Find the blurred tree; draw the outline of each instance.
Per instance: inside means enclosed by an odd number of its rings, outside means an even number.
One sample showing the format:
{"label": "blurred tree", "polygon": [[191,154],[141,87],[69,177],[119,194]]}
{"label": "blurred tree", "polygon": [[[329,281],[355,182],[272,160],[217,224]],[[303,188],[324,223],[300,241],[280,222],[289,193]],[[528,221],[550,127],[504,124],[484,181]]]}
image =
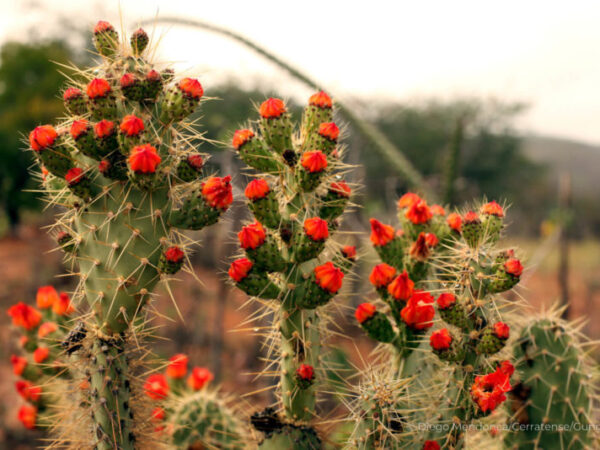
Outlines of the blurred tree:
{"label": "blurred tree", "polygon": [[25,209],[38,207],[38,202],[35,194],[24,190],[35,187],[35,183],[28,174],[28,168],[31,164],[33,155],[29,152],[23,151],[27,144],[23,142],[31,129],[40,124],[49,122],[63,113],[62,101],[57,93],[66,80],[55,63],[67,64],[73,57],[73,53],[63,41],[52,41],[45,43],[27,43],[7,42],[0,50],[0,205],[12,231],[19,222],[21,212]]}

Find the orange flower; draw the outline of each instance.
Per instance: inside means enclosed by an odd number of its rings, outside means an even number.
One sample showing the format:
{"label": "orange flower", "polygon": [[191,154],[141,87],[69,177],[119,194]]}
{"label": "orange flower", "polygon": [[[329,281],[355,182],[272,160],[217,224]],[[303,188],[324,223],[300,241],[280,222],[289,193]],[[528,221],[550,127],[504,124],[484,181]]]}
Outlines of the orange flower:
{"label": "orange flower", "polygon": [[28,363],[26,358],[15,355],[11,355],[10,361],[13,367],[13,373],[18,376],[22,375],[26,368]]}
{"label": "orange flower", "polygon": [[41,316],[40,312],[36,309],[22,302],[20,302],[8,308],[8,314],[12,319],[13,324],[17,326],[21,326],[27,330],[31,330],[37,327],[41,320]]}
{"label": "orange flower", "polygon": [[333,122],[328,122],[319,124],[318,134],[323,137],[332,141],[337,141],[340,131],[337,125]]}
{"label": "orange flower", "polygon": [[122,119],[120,126],[120,131],[127,136],[138,136],[144,129],[144,124],[142,120],[134,115],[127,115]]}
{"label": "orange flower", "polygon": [[147,174],[155,173],[157,166],[161,163],[161,158],[158,154],[156,148],[149,144],[145,144],[143,145],[135,146],[131,151],[129,158],[130,169],[136,173]]}
{"label": "orange flower", "polygon": [[49,286],[42,286],[38,288],[36,296],[36,303],[38,308],[43,309],[51,308],[54,303],[58,300],[58,294],[53,286],[47,285]]}
{"label": "orange flower", "polygon": [[314,217],[305,220],[303,227],[306,234],[314,241],[322,241],[328,238],[329,234],[328,225],[326,221],[318,217]]}
{"label": "orange flower", "polygon": [[431,303],[433,302],[433,297],[427,292],[415,289],[413,294],[408,301],[405,307],[401,311],[401,317],[408,326],[416,330],[423,330],[434,325],[432,321],[435,314],[435,311]]}
{"label": "orange flower", "polygon": [[462,220],[466,224],[476,223],[480,222],[480,220],[478,214],[472,211],[468,211],[464,216]]}
{"label": "orange flower", "polygon": [[56,323],[52,322],[43,322],[38,329],[38,336],[39,338],[43,338],[52,333],[58,330],[58,327]]}
{"label": "orange flower", "polygon": [[184,378],[187,372],[188,363],[188,359],[187,355],[183,354],[176,354],[169,359],[169,364],[166,370],[166,375],[171,378],[177,379]]}
{"label": "orange flower", "polygon": [[310,365],[305,364],[301,364],[299,368],[297,369],[296,373],[299,378],[303,380],[310,381],[312,381],[314,377],[314,368]]}
{"label": "orange flower", "polygon": [[263,102],[260,106],[259,111],[260,116],[266,119],[275,118],[280,116],[287,111],[284,103],[281,99],[275,98],[269,98]]}
{"label": "orange flower", "polygon": [[389,243],[395,236],[395,232],[393,227],[389,225],[386,225],[373,218],[370,219],[371,231],[370,239],[374,246],[383,246]]}
{"label": "orange flower", "polygon": [[334,193],[342,197],[348,198],[351,194],[351,189],[347,184],[344,180],[337,182],[332,182],[330,186],[329,191]]}
{"label": "orange flower", "polygon": [[373,268],[371,273],[369,277],[369,281],[377,288],[385,287],[391,282],[396,274],[396,269],[393,267],[385,263],[380,263]]}
{"label": "orange flower", "polygon": [[81,90],[77,88],[73,87],[68,87],[63,94],[63,99],[64,101],[68,101],[74,98],[81,97],[83,94]]}
{"label": "orange flower", "polygon": [[74,167],[74,168],[69,169],[65,175],[65,179],[67,182],[69,186],[73,186],[79,183],[83,180],[84,176],[83,171],[82,169],[78,167]]}
{"label": "orange flower", "polygon": [[412,297],[414,290],[414,282],[410,279],[406,270],[405,270],[400,274],[388,285],[387,289],[389,293],[393,298],[397,300],[406,301]]}
{"label": "orange flower", "polygon": [[410,206],[408,210],[405,214],[405,217],[410,220],[414,224],[423,224],[428,222],[433,216],[429,208],[424,200],[420,200]]}
{"label": "orange flower", "polygon": [[341,287],[344,276],[343,272],[339,269],[331,262],[327,262],[320,266],[317,266],[314,270],[317,284],[322,288],[333,294],[337,293]]}
{"label": "orange flower", "polygon": [[362,324],[364,322],[374,316],[376,312],[376,307],[372,304],[367,302],[365,303],[359,304],[355,311],[355,316],[358,322]]}
{"label": "orange flower", "polygon": [[233,200],[231,181],[231,176],[227,176],[225,177],[212,177],[202,184],[202,194],[204,199],[211,207],[221,209],[226,211]]}
{"label": "orange flower", "polygon": [[53,312],[60,316],[68,315],[74,311],[74,308],[67,293],[61,292],[58,301],[55,302],[53,306]]}
{"label": "orange flower", "polygon": [[44,125],[36,127],[33,131],[30,132],[29,137],[30,146],[34,151],[38,152],[44,149],[53,145],[58,135],[55,129],[50,125]]}
{"label": "orange flower", "polygon": [[454,305],[456,301],[456,297],[451,293],[443,293],[438,297],[437,302],[438,308],[443,310],[449,308]]}
{"label": "orange flower", "polygon": [[168,248],[167,248],[165,252],[164,252],[166,260],[173,263],[178,263],[182,261],[185,255],[181,248],[177,246],[172,246]]}
{"label": "orange flower", "polygon": [[439,239],[437,237],[434,233],[426,233],[425,237],[426,243],[428,247],[432,248],[436,247],[439,243]]}
{"label": "orange flower", "polygon": [[508,273],[516,277],[520,277],[522,273],[523,269],[523,267],[519,259],[511,258],[504,263],[504,270]]}
{"label": "orange flower", "polygon": [[512,364],[508,363],[509,367],[503,363],[503,365],[497,367],[496,372],[481,376],[477,376],[470,390],[471,395],[473,399],[478,405],[483,412],[492,411],[503,402],[506,400],[505,393],[511,390],[510,380]]}
{"label": "orange flower", "polygon": [[196,391],[200,390],[211,381],[215,378],[208,368],[200,367],[194,367],[191,374],[188,378],[187,383],[192,389]]}
{"label": "orange flower", "polygon": [[436,331],[431,334],[430,339],[430,346],[434,349],[440,351],[449,349],[452,342],[452,337],[449,332],[445,327],[441,329]]}
{"label": "orange flower", "polygon": [[445,216],[446,214],[445,210],[444,209],[441,205],[435,204],[430,207],[430,211],[431,211],[433,215]]}
{"label": "orange flower", "polygon": [[71,137],[75,140],[76,140],[83,134],[89,131],[89,126],[88,122],[84,119],[80,119],[82,120],[77,120],[73,121],[72,126],[71,124],[70,131]]}
{"label": "orange flower", "polygon": [[238,238],[243,249],[255,249],[263,245],[266,238],[266,234],[264,229],[262,225],[257,220],[253,224],[245,225],[242,229],[238,234]]}
{"label": "orange flower", "polygon": [[495,201],[493,201],[483,205],[482,206],[480,211],[482,213],[480,214],[491,215],[498,217],[504,217],[504,213],[503,208]]}
{"label": "orange flower", "polygon": [[232,146],[233,144],[234,149],[239,150],[242,146],[248,142],[255,136],[254,132],[248,129],[241,129],[235,131],[232,141]]}
{"label": "orange flower", "polygon": [[178,85],[179,89],[185,93],[188,96],[194,99],[200,99],[203,95],[204,92],[201,83],[197,79],[191,78],[183,78]]}
{"label": "orange flower", "polygon": [[238,282],[242,281],[246,277],[253,266],[253,263],[249,259],[245,258],[241,258],[232,262],[229,269],[228,273],[231,278]]}
{"label": "orange flower", "polygon": [[162,400],[168,395],[169,391],[169,386],[166,377],[162,374],[153,374],[147,378],[147,380],[144,386],[144,390],[147,396],[154,400]]}
{"label": "orange flower", "polygon": [[187,156],[186,160],[189,166],[193,168],[197,171],[201,170],[204,164],[203,157],[199,154],[191,154]]}
{"label": "orange flower", "polygon": [[27,404],[20,407],[18,414],[18,420],[21,421],[24,426],[29,429],[35,429],[37,414],[37,407]]}
{"label": "orange flower", "polygon": [[426,234],[422,231],[418,236],[417,240],[413,243],[409,251],[410,256],[415,259],[419,261],[424,261],[429,257],[430,253],[429,247],[427,244]]}
{"label": "orange flower", "polygon": [[398,209],[403,209],[408,208],[421,201],[421,197],[416,194],[411,192],[408,192],[402,196],[398,201]]}
{"label": "orange flower", "polygon": [[499,339],[508,339],[510,332],[510,328],[506,323],[502,322],[497,322],[493,325],[494,333]]}
{"label": "orange flower", "polygon": [[332,108],[332,100],[328,94],[323,91],[320,91],[310,96],[309,101],[309,105],[316,106],[320,108]]}
{"label": "orange flower", "polygon": [[87,94],[90,99],[94,99],[100,97],[104,97],[111,91],[111,87],[108,81],[104,79],[100,78],[95,78],[88,84],[86,90]]}
{"label": "orange flower", "polygon": [[104,119],[94,125],[94,132],[97,138],[105,138],[111,136],[115,131],[115,126],[114,122]]}
{"label": "orange flower", "polygon": [[303,153],[301,159],[301,164],[303,168],[307,171],[311,173],[315,173],[323,171],[328,165],[326,155],[318,150],[311,150]]}
{"label": "orange flower", "polygon": [[461,232],[462,220],[461,216],[457,213],[452,213],[448,215],[447,220],[446,218],[447,223],[451,229],[459,233]]}
{"label": "orange flower", "polygon": [[40,364],[44,362],[48,358],[49,354],[50,353],[48,348],[46,347],[38,347],[33,353],[33,359],[36,363]]}
{"label": "orange flower", "polygon": [[270,191],[268,183],[264,179],[258,178],[248,183],[245,190],[244,194],[249,200],[254,201],[265,197]]}

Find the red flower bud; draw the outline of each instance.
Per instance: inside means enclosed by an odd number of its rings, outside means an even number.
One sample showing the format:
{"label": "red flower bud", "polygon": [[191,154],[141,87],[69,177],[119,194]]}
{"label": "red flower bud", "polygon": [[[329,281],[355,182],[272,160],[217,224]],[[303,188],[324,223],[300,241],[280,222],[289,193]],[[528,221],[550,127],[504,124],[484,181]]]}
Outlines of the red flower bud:
{"label": "red flower bud", "polygon": [[86,90],[87,94],[90,99],[94,99],[100,97],[104,97],[111,91],[111,87],[108,81],[104,79],[100,78],[95,78],[88,84]]}
{"label": "red flower bud", "polygon": [[522,273],[523,269],[523,267],[521,263],[518,259],[511,258],[504,263],[504,270],[508,273],[516,277],[520,277]]}
{"label": "red flower bud", "polygon": [[421,199],[417,194],[410,192],[408,192],[399,198],[398,203],[398,205],[397,203],[398,209],[403,209],[411,207],[415,204],[422,200]]}
{"label": "red flower bud", "polygon": [[47,286],[42,286],[38,288],[36,296],[36,303],[38,308],[42,309],[46,309],[51,308],[54,303],[58,300],[58,294],[54,287],[49,285]]}
{"label": "red flower bud", "polygon": [[462,225],[462,219],[459,214],[455,213],[450,213],[446,219],[446,223],[448,223],[448,226],[458,233],[460,233],[460,232]]}
{"label": "red flower bud", "polygon": [[120,126],[120,131],[127,136],[138,136],[144,129],[144,124],[142,120],[134,115],[127,115],[122,119]]}
{"label": "red flower bud", "polygon": [[308,151],[303,153],[301,159],[301,164],[303,168],[307,171],[311,173],[317,173],[322,171],[328,166],[326,155],[317,149],[312,151]]}
{"label": "red flower bud", "polygon": [[396,269],[393,267],[385,263],[380,263],[373,268],[371,273],[369,277],[369,281],[377,288],[385,287],[393,280],[396,274]]}
{"label": "red flower bud", "polygon": [[328,226],[327,222],[319,217],[314,217],[305,220],[303,227],[306,234],[314,241],[322,241],[328,238],[329,234]]}
{"label": "red flower bud", "polygon": [[27,330],[31,330],[37,327],[41,320],[41,316],[40,312],[36,309],[22,302],[20,302],[8,308],[8,314],[12,319],[12,323],[17,326],[21,326]]}
{"label": "red flower bud", "polygon": [[428,222],[433,216],[429,208],[424,200],[419,200],[410,206],[408,210],[405,214],[405,217],[410,220],[414,224],[423,224]]}
{"label": "red flower bud", "polygon": [[134,146],[128,159],[131,170],[136,173],[147,174],[155,173],[157,166],[161,163],[161,158],[158,154],[156,148],[149,144]]}
{"label": "red flower bud", "polygon": [[69,169],[65,175],[65,179],[67,182],[69,186],[73,186],[77,184],[82,181],[84,176],[83,171],[82,169],[78,167],[74,167],[74,168]]}
{"label": "red flower bud", "polygon": [[26,368],[28,363],[26,358],[15,355],[11,355],[10,361],[13,367],[13,373],[17,376],[21,376]]}
{"label": "red flower bud", "polygon": [[44,322],[39,326],[38,331],[38,337],[40,338],[44,338],[50,334],[58,330],[58,327],[56,323],[52,322]]}
{"label": "red flower bud", "polygon": [[120,83],[121,88],[125,88],[129,87],[133,85],[137,82],[135,75],[131,73],[125,73],[120,79],[119,83]]}
{"label": "red flower bud", "polygon": [[472,211],[468,211],[464,216],[462,220],[466,224],[477,223],[481,222],[480,221],[478,214]]}
{"label": "red flower bud", "polygon": [[309,101],[309,105],[314,106],[321,108],[332,108],[332,100],[328,94],[323,91],[320,91],[310,96]]}
{"label": "red flower bud", "polygon": [[192,389],[196,391],[200,390],[211,381],[215,378],[208,368],[200,367],[194,367],[191,374],[188,378],[187,383]]}
{"label": "red flower bud", "polygon": [[44,125],[36,127],[33,131],[30,132],[29,137],[30,146],[34,151],[38,152],[44,149],[53,145],[58,135],[55,129],[50,125]]}
{"label": "red flower bud", "polygon": [[414,282],[410,279],[406,270],[405,270],[400,274],[388,285],[387,289],[390,295],[396,300],[406,301],[411,298],[414,292]]}
{"label": "red flower bud", "polygon": [[373,218],[370,219],[371,228],[371,232],[370,239],[374,246],[383,246],[389,243],[394,238],[395,234],[393,226],[383,224],[377,220]]}
{"label": "red flower bud", "polygon": [[438,308],[443,310],[452,307],[456,302],[456,297],[451,293],[443,293],[438,297],[437,302]]}
{"label": "red flower bud", "polygon": [[151,420],[155,422],[159,422],[165,419],[166,414],[163,408],[159,407],[155,407],[157,408],[154,408],[151,414]]}
{"label": "red flower bud", "polygon": [[434,349],[439,351],[449,349],[453,339],[449,332],[445,327],[441,329],[436,331],[431,334],[430,339],[430,346]]}
{"label": "red flower bud", "polygon": [[186,376],[188,364],[188,359],[187,355],[183,354],[177,354],[169,358],[169,363],[166,370],[166,375],[171,378],[176,379],[180,379]]}
{"label": "red flower bud", "polygon": [[253,263],[249,259],[245,258],[241,258],[232,262],[228,272],[229,276],[237,282],[239,282],[247,276],[249,271],[253,268]]}
{"label": "red flower bud", "polygon": [[376,307],[372,304],[367,302],[365,303],[359,304],[355,311],[355,316],[358,322],[362,324],[364,322],[374,316],[376,312]]}
{"label": "red flower bud", "polygon": [[322,288],[333,294],[337,293],[341,287],[344,276],[343,272],[339,269],[331,262],[326,262],[325,264],[318,266],[314,269],[317,284]]}
{"label": "red flower bud", "polygon": [[280,116],[287,111],[284,103],[281,99],[275,98],[269,98],[263,102],[260,106],[259,110],[260,116],[266,119],[275,118]]}
{"label": "red flower bud", "polygon": [[226,210],[232,202],[233,200],[231,181],[231,176],[226,176],[224,177],[212,177],[202,184],[202,194],[204,199],[211,207]]}
{"label": "red flower bud", "polygon": [[195,99],[200,99],[203,95],[204,92],[201,83],[197,79],[191,78],[184,78],[179,82],[178,87],[182,91],[188,96]]}
{"label": "red flower bud", "polygon": [[510,331],[510,328],[506,323],[502,322],[497,322],[493,325],[494,333],[499,339],[508,339]]}
{"label": "red flower bud", "polygon": [[512,365],[510,361],[506,360],[502,362],[500,366],[500,370],[510,378],[513,374],[515,370],[514,366]]}
{"label": "red flower bud", "polygon": [[486,204],[482,205],[480,212],[485,215],[492,215],[498,217],[504,217],[504,213],[503,208],[495,201],[493,201]]}
{"label": "red flower bud", "polygon": [[111,136],[115,131],[115,126],[114,122],[104,119],[94,125],[94,132],[97,138],[103,138]]}
{"label": "red flower bud", "polygon": [[248,129],[241,129],[235,131],[232,141],[232,146],[233,144],[234,149],[238,150],[255,136],[254,132]]}
{"label": "red flower bud", "polygon": [[262,225],[257,220],[252,224],[244,226],[238,234],[238,238],[243,249],[255,249],[263,245],[266,238],[266,234],[264,229]]}
{"label": "red flower bud", "polygon": [[436,441],[432,440],[426,440],[423,446],[423,450],[440,450],[441,447],[440,446]]}
{"label": "red flower bud", "polygon": [[427,246],[432,248],[436,247],[439,243],[439,239],[437,237],[434,233],[426,233],[425,238]]}
{"label": "red flower bud", "polygon": [[204,164],[203,157],[199,154],[192,154],[187,156],[186,160],[189,165],[197,171],[201,170]]}
{"label": "red flower bud", "polygon": [[73,139],[76,140],[83,134],[87,132],[89,128],[89,124],[88,123],[85,119],[80,119],[82,120],[74,120],[70,128],[70,134]]}
{"label": "red flower bud", "polygon": [[147,81],[153,82],[157,82],[161,80],[161,76],[160,73],[153,69],[147,73],[145,77]]}
{"label": "red flower bud", "polygon": [[312,381],[314,377],[314,370],[312,366],[310,365],[305,364],[301,364],[299,368],[298,368],[296,372],[298,377],[303,380],[310,381]]}
{"label": "red flower bud", "polygon": [[53,305],[53,312],[58,315],[61,316],[67,315],[73,312],[74,308],[67,293],[61,292],[57,301]]}
{"label": "red flower bud", "polygon": [[337,125],[333,122],[328,122],[319,124],[318,134],[323,137],[332,141],[337,141],[340,131]]}
{"label": "red flower bud", "polygon": [[42,388],[39,386],[34,386],[31,382],[24,380],[18,380],[15,384],[16,389],[19,395],[25,400],[29,401],[36,402],[40,399],[42,392]]}
{"label": "red flower bud", "polygon": [[94,34],[96,34],[108,31],[114,31],[114,28],[109,22],[105,21],[98,21],[93,30]]}
{"label": "red flower bud", "polygon": [[81,90],[77,88],[73,87],[68,87],[70,88],[66,89],[63,95],[63,100],[68,101],[74,98],[81,97],[83,94]]}
{"label": "red flower bud", "polygon": [[178,263],[182,261],[185,255],[181,248],[177,246],[172,246],[168,248],[167,248],[165,252],[164,253],[166,260],[173,263]]}
{"label": "red flower bud", "polygon": [[357,253],[356,248],[355,246],[344,246],[341,251],[345,258],[346,258],[350,260],[355,260],[356,258]]}
{"label": "red flower bud", "polygon": [[429,257],[430,253],[429,247],[427,243],[426,236],[424,232],[420,232],[418,236],[417,240],[413,243],[409,251],[410,256],[415,259],[419,261],[424,261]]}
{"label": "red flower bud", "polygon": [[36,363],[40,364],[44,362],[48,358],[49,354],[49,349],[46,347],[38,347],[33,353],[33,359]]}
{"label": "red flower bud", "polygon": [[341,197],[349,198],[351,194],[351,189],[347,184],[346,182],[342,180],[343,181],[335,182],[331,183],[329,190],[331,192],[335,193]]}
{"label": "red flower bud", "polygon": [[245,190],[245,195],[249,200],[254,201],[265,197],[270,191],[268,183],[264,179],[258,178],[249,182]]}
{"label": "red flower bud", "polygon": [[153,374],[148,377],[144,385],[144,390],[147,396],[154,400],[162,400],[168,395],[169,391],[169,386],[166,377],[162,374]]}
{"label": "red flower bud", "polygon": [[427,292],[415,289],[413,294],[407,302],[406,306],[401,311],[401,317],[408,326],[416,330],[423,330],[432,326],[433,326],[432,320],[435,314],[435,311],[431,303],[434,301],[433,297]]}
{"label": "red flower bud", "polygon": [[35,429],[37,416],[37,408],[34,406],[28,404],[24,404],[19,410],[17,416],[19,421],[21,421],[24,426],[29,429]]}
{"label": "red flower bud", "polygon": [[446,213],[444,209],[441,205],[435,204],[430,207],[430,211],[435,215],[444,216],[446,215]]}

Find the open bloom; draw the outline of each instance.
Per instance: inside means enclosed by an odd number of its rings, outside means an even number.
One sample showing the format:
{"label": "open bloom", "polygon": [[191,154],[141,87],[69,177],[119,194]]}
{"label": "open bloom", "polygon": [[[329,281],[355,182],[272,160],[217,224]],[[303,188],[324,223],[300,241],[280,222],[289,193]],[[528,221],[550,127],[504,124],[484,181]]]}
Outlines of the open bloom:
{"label": "open bloom", "polygon": [[30,132],[29,137],[30,146],[34,151],[38,152],[44,149],[53,145],[58,135],[55,129],[50,125],[44,125],[36,127],[33,131]]}
{"label": "open bloom", "polygon": [[367,302],[365,303],[359,304],[355,311],[355,316],[357,320],[361,324],[375,315],[376,309],[375,305]]}
{"label": "open bloom", "polygon": [[418,236],[417,240],[413,243],[409,251],[410,256],[415,259],[419,261],[424,261],[429,257],[430,253],[429,245],[427,244],[427,240],[425,232],[420,232]]}
{"label": "open bloom", "polygon": [[257,178],[248,183],[245,189],[244,194],[249,200],[254,201],[263,198],[270,192],[270,188],[268,184],[265,180],[261,178]]}
{"label": "open bloom", "polygon": [[314,270],[317,284],[322,288],[333,294],[337,293],[341,287],[344,276],[343,272],[331,262],[327,262],[320,266],[317,266]]}
{"label": "open bloom", "polygon": [[38,326],[41,320],[41,316],[40,312],[36,309],[22,302],[20,302],[8,308],[8,314],[12,319],[13,324],[17,326],[21,326],[27,330],[31,330]]}
{"label": "open bloom", "polygon": [[430,211],[431,211],[433,215],[445,216],[446,214],[445,210],[444,209],[441,205],[435,204],[430,207]]}
{"label": "open bloom", "polygon": [[187,371],[188,363],[188,359],[187,355],[183,354],[177,354],[169,358],[169,363],[166,371],[166,375],[171,378],[177,379],[181,379],[186,375]]}
{"label": "open bloom", "polygon": [[241,130],[236,130],[233,137],[232,142],[234,149],[239,150],[243,145],[249,141],[255,136],[254,132],[248,129],[239,129]]}
{"label": "open bloom", "polygon": [[437,304],[440,309],[445,309],[449,308],[454,305],[456,301],[456,297],[451,293],[441,293],[437,300]]}
{"label": "open bloom", "polygon": [[461,216],[457,213],[452,213],[448,215],[447,220],[446,218],[447,223],[451,229],[459,233],[461,232],[462,220]]}
{"label": "open bloom", "polygon": [[47,309],[52,307],[54,303],[58,300],[58,294],[56,290],[53,286],[47,285],[49,286],[42,286],[38,288],[36,296],[36,303],[38,308],[43,309]]}
{"label": "open bloom", "polygon": [[314,241],[322,241],[326,239],[329,235],[328,226],[327,222],[319,217],[314,217],[305,220],[303,227],[306,234],[308,236]]}
{"label": "open bloom", "polygon": [[87,133],[89,129],[89,125],[87,121],[85,119],[81,119],[79,120],[74,120],[70,128],[70,132],[71,136],[74,140],[77,140],[82,134]]}
{"label": "open bloom", "polygon": [[166,377],[162,374],[153,374],[148,377],[144,385],[144,390],[147,396],[154,400],[162,400],[168,395],[169,391],[169,386]]}
{"label": "open bloom", "polygon": [[326,93],[324,91],[320,91],[310,96],[309,101],[309,105],[314,106],[321,108],[332,108],[332,100],[330,96]]}
{"label": "open bloom", "polygon": [[411,205],[406,212],[405,217],[409,220],[415,225],[427,223],[433,216],[429,208],[424,200],[419,200]]}
{"label": "open bloom", "polygon": [[197,79],[193,78],[183,78],[178,84],[179,89],[183,92],[188,96],[194,99],[200,99],[204,93],[203,88],[201,84]]}
{"label": "open bloom", "polygon": [[337,194],[338,196],[342,197],[349,198],[351,194],[351,189],[347,184],[346,182],[342,180],[343,181],[335,182],[331,183],[329,190],[329,191]]}
{"label": "open bloom", "polygon": [[56,323],[52,322],[44,322],[39,326],[38,331],[38,337],[40,338],[44,338],[50,334],[51,334],[58,330],[58,327]]}
{"label": "open bloom", "polygon": [[244,226],[238,234],[238,238],[243,249],[255,249],[260,246],[265,242],[266,238],[266,234],[264,229],[262,225],[257,221],[253,222],[255,223]]}
{"label": "open bloom", "polygon": [[385,287],[393,280],[397,270],[393,267],[385,263],[380,263],[373,268],[371,273],[369,277],[369,281],[377,288]]}
{"label": "open bloom", "polygon": [[373,218],[370,219],[371,231],[370,239],[374,246],[383,246],[390,242],[395,236],[395,232],[393,227],[389,225],[386,225]]}
{"label": "open bloom", "polygon": [[280,116],[287,111],[284,103],[281,99],[275,98],[269,98],[263,102],[260,106],[259,111],[260,116],[267,119],[276,118]]}
{"label": "open bloom", "polygon": [[231,182],[231,176],[228,176],[222,177],[212,177],[202,184],[202,194],[204,199],[211,207],[226,210],[233,201],[233,198]]}
{"label": "open bloom", "polygon": [[510,384],[510,377],[514,369],[510,363],[498,366],[495,372],[485,375],[481,375],[476,377],[470,391],[472,398],[476,402],[483,412],[492,411],[499,405],[506,400],[505,393],[510,391],[512,387]]}
{"label": "open bloom", "polygon": [[401,311],[401,317],[408,326],[416,330],[423,330],[432,326],[433,326],[432,321],[435,314],[435,311],[432,305],[434,300],[430,293],[420,290],[414,290],[414,292],[407,302],[406,306]]}
{"label": "open bloom", "polygon": [[238,282],[242,281],[248,274],[248,272],[253,268],[253,263],[249,259],[245,258],[241,258],[232,262],[229,269],[228,273],[231,278]]}
{"label": "open bloom", "polygon": [[208,368],[200,367],[194,367],[189,377],[188,376],[187,384],[193,389],[197,391],[200,390],[211,381],[215,378]]}
{"label": "open bloom", "polygon": [[449,349],[452,342],[452,337],[449,332],[445,327],[441,329],[436,331],[431,334],[430,339],[430,346],[434,349],[439,351]]}
{"label": "open bloom", "polygon": [[420,196],[416,194],[411,192],[408,192],[401,196],[397,203],[398,209],[402,209],[409,208],[420,201],[422,201],[421,200]]}
{"label": "open bloom", "polygon": [[410,279],[406,270],[405,270],[400,274],[388,285],[387,289],[389,293],[393,298],[397,300],[406,301],[413,296],[414,290],[414,282]]}
{"label": "open bloom", "polygon": [[311,150],[303,153],[301,159],[301,164],[303,168],[307,171],[311,173],[317,173],[322,171],[328,166],[326,155],[319,150]]}
{"label": "open bloom", "polygon": [[147,174],[155,173],[157,167],[160,163],[161,159],[155,147],[149,144],[145,144],[143,145],[135,146],[131,151],[129,158],[129,164],[132,171],[136,173]]}
{"label": "open bloom", "polygon": [[437,237],[434,233],[426,233],[425,237],[426,243],[428,247],[432,248],[436,247],[439,243],[439,239]]}

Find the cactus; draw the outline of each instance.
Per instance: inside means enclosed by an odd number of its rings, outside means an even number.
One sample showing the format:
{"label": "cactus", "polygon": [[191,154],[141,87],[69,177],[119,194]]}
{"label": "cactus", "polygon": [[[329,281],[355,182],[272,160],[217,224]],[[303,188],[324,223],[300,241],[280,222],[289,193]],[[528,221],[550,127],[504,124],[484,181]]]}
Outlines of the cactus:
{"label": "cactus", "polygon": [[[320,441],[312,426],[318,416],[316,405],[318,386],[324,382],[321,368],[324,308],[340,290],[344,276],[357,257],[353,249],[338,250],[328,239],[339,226],[339,218],[348,204],[351,190],[347,183],[337,173],[344,167],[341,161],[343,149],[337,146],[339,130],[333,119],[332,100],[326,93],[320,92],[310,97],[299,131],[295,132],[291,117],[283,101],[270,97],[259,106],[260,118],[255,128],[235,131],[232,145],[244,163],[263,173],[250,182],[245,191],[249,207],[257,221],[243,227],[238,236],[245,255],[232,263],[229,273],[236,286],[251,296],[258,297],[274,314],[274,332],[271,337],[279,368],[278,392],[280,396],[280,409],[259,414],[252,420],[256,428],[265,433],[260,448],[319,448]],[[261,429],[264,421],[271,425]]]}
{"label": "cactus", "polygon": [[600,442],[598,434],[594,427],[593,406],[597,398],[597,364],[592,361],[582,345],[584,341],[573,326],[561,319],[558,313],[554,312],[544,317],[533,319],[526,323],[513,347],[516,363],[516,370],[519,380],[510,396],[509,410],[511,414],[508,425],[509,432],[504,436],[504,444],[506,448],[530,449],[579,449],[596,448]]}
{"label": "cactus", "polygon": [[74,83],[64,92],[65,105],[71,116],[57,126],[43,125],[32,131],[29,137],[31,147],[46,172],[43,181],[49,203],[66,207],[53,228],[73,267],[77,267],[80,281],[75,298],[84,298],[92,313],[84,315],[87,340],[77,358],[87,360],[91,395],[89,400],[93,421],[90,437],[97,449],[134,448],[138,426],[132,412],[133,377],[129,366],[132,347],[129,343],[135,334],[145,335],[135,327],[158,282],[165,281],[183,265],[187,251],[186,243],[180,241],[177,229],[197,230],[216,222],[232,201],[230,177],[204,177],[201,156],[192,147],[200,137],[184,119],[196,110],[203,95],[203,88],[197,80],[189,78],[172,81],[172,72],[167,70],[160,73],[144,55],[148,39],[142,29],[132,35],[132,48],[121,42],[115,29],[107,22],[99,22],[94,31],[94,43],[103,60],[96,68],[80,72],[81,84]]}

